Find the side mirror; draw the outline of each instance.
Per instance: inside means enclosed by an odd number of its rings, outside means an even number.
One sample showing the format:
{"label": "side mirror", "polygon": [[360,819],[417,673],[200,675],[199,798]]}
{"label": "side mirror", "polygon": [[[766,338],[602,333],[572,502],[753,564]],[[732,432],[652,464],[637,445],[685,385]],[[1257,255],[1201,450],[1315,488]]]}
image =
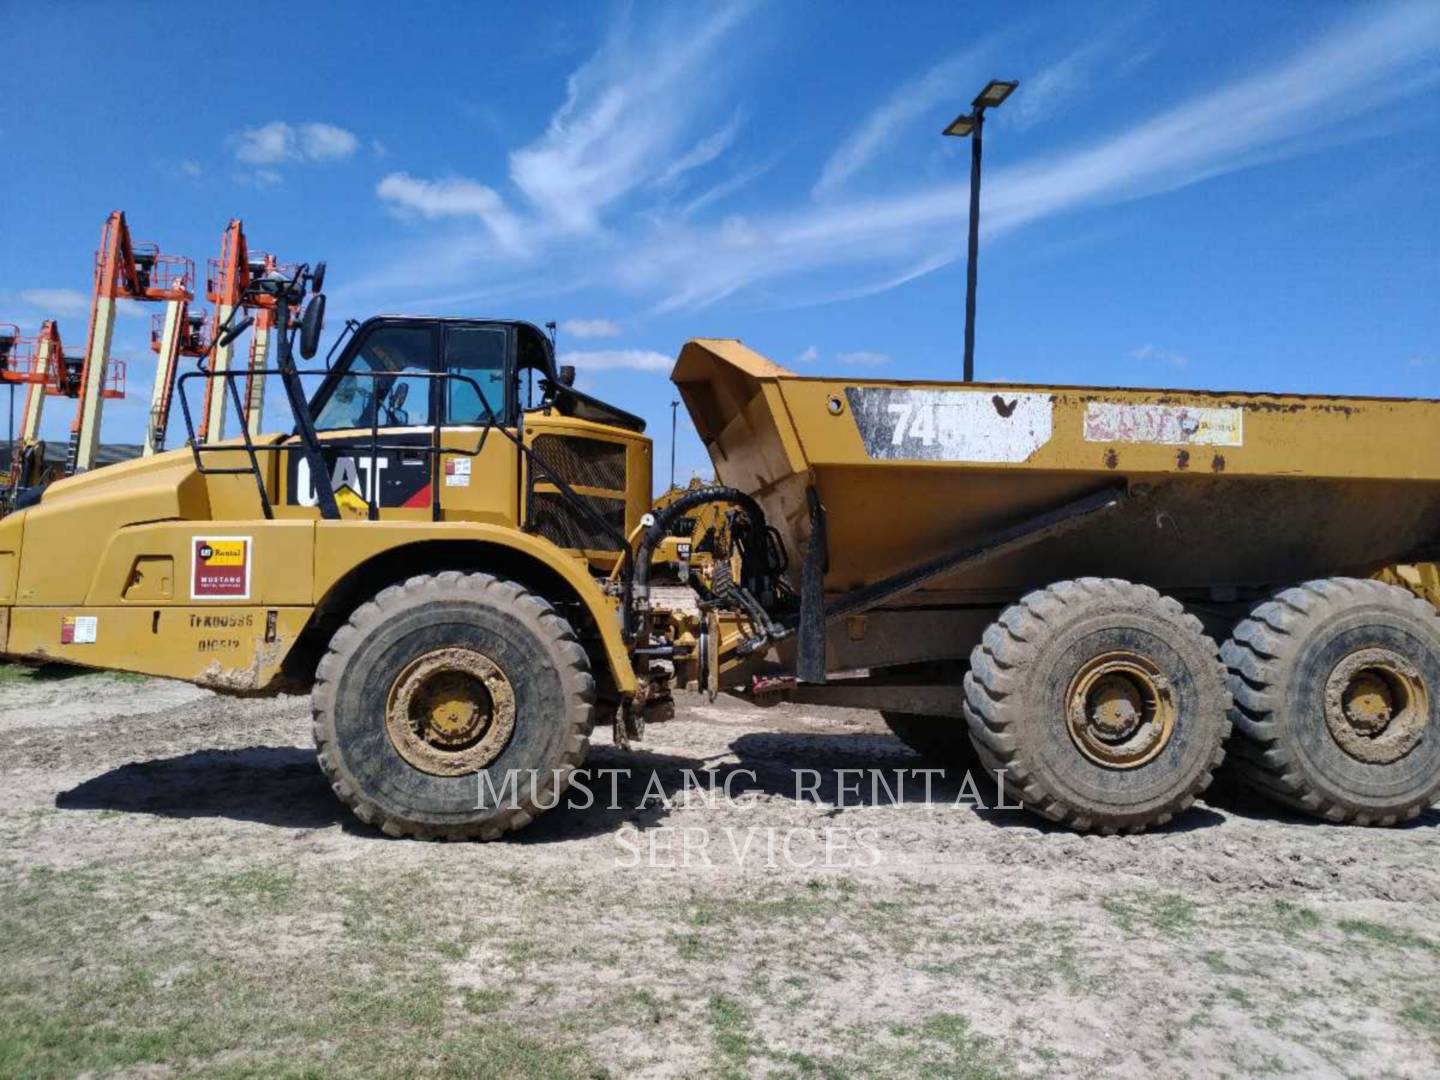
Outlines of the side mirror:
{"label": "side mirror", "polygon": [[253,317],[246,316],[237,323],[233,324],[221,334],[216,343],[217,347],[227,347],[231,344],[252,325],[254,321]]}
{"label": "side mirror", "polygon": [[310,285],[312,292],[317,294],[323,292],[324,283],[326,271],[326,263],[323,261],[317,263],[315,267],[310,274]]}
{"label": "side mirror", "polygon": [[566,387],[570,387],[574,385],[576,374],[576,368],[572,365],[562,365],[559,369],[558,374],[559,382]]}
{"label": "side mirror", "polygon": [[302,319],[299,350],[303,359],[311,360],[317,353],[323,328],[326,299],[323,294],[318,293],[310,299],[305,308]]}
{"label": "side mirror", "polygon": [[402,408],[408,397],[409,384],[404,382],[398,382],[390,396],[390,408],[393,410],[398,410]]}

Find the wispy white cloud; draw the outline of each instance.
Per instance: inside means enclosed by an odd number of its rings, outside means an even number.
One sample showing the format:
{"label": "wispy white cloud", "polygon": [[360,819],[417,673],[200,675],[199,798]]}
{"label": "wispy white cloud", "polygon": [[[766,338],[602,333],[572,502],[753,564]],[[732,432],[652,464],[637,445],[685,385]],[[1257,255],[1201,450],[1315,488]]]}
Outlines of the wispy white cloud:
{"label": "wispy white cloud", "polygon": [[623,369],[650,372],[669,372],[674,365],[674,358],[655,351],[636,349],[616,349],[612,350],[596,350],[568,351],[560,353],[557,363],[575,365],[579,371],[590,371]]}
{"label": "wispy white cloud", "polygon": [[88,315],[91,301],[90,296],[77,290],[66,288],[41,288],[24,288],[17,293],[20,300],[24,303],[54,316]]}
{"label": "wispy white cloud", "polygon": [[650,26],[636,26],[627,16],[614,27],[601,49],[570,77],[567,98],[540,138],[510,155],[510,179],[543,218],[572,232],[596,229],[603,211],[647,181],[690,168],[721,153],[734,134],[725,128],[710,140],[681,151],[693,123],[712,107],[708,80],[696,79],[696,72],[707,68],[713,54],[749,13],[749,4],[722,4],[691,29],[688,13],[670,8]]}
{"label": "wispy white cloud", "polygon": [[1189,356],[1172,350],[1161,348],[1151,344],[1146,344],[1132,350],[1129,355],[1133,358],[1144,361],[1155,361],[1179,368],[1187,367],[1192,360]]}
{"label": "wispy white cloud", "polygon": [[974,67],[980,51],[971,49],[948,58],[937,64],[920,77],[904,85],[885,102],[870,112],[854,131],[845,138],[825,163],[812,192],[819,199],[836,192],[851,176],[860,171],[903,135],[908,124],[921,117],[943,111],[941,105],[964,106],[964,99],[957,99],[956,90],[961,75]]}
{"label": "wispy white cloud", "polygon": [[618,337],[621,332],[620,327],[614,322],[608,319],[578,319],[566,320],[560,323],[560,331],[580,339],[609,338]]}
{"label": "wispy white cloud", "polygon": [[705,207],[722,200],[746,187],[774,167],[779,157],[773,157],[767,161],[751,167],[743,169],[703,191],[684,205],[680,212],[682,217],[691,217]]}
{"label": "wispy white cloud", "polygon": [[732,145],[740,127],[740,118],[738,113],[722,128],[700,140],[690,150],[667,166],[655,182],[662,186],[674,184],[686,173],[709,164],[714,161]]}
{"label": "wispy white cloud", "polygon": [[[1309,45],[1273,69],[1211,90],[1093,145],[996,171],[988,187],[982,230],[991,237],[1078,207],[1147,196],[1310,149],[1309,139],[1396,97],[1421,93],[1439,86],[1440,8],[1409,4],[1356,18]],[[955,231],[964,222],[967,188],[961,181],[878,198],[844,200],[761,217],[735,218],[703,229],[673,230],[634,252],[628,268],[633,289],[661,291],[660,311],[701,307],[755,284],[829,268],[895,265],[935,269],[959,254]],[[1359,138],[1363,125],[1348,129]]]}
{"label": "wispy white cloud", "polygon": [[819,357],[820,353],[818,347],[814,345],[810,345],[799,354],[796,358],[796,364],[806,364],[815,362]]}
{"label": "wispy white cloud", "polygon": [[1022,130],[1035,126],[1063,109],[1066,105],[1079,101],[1092,80],[1096,66],[1106,58],[1114,38],[1114,33],[1104,33],[1023,80],[1023,93],[1018,93],[1007,103],[1001,116],[1005,121]]}
{"label": "wispy white cloud", "polygon": [[[40,318],[89,318],[92,301],[91,295],[71,288],[58,288],[36,287],[19,290],[14,296],[19,302],[35,310]],[[141,302],[121,298],[116,305],[117,314],[130,318],[145,318],[149,313]]]}
{"label": "wispy white cloud", "polygon": [[[696,154],[716,122],[708,110],[726,106],[713,81],[695,81],[694,70],[710,70],[741,16],[729,7],[690,34],[622,24],[570,80],[569,95],[542,136],[511,154],[512,209],[530,248],[507,253],[490,233],[447,232],[443,243],[431,239],[367,284],[376,292],[407,285],[433,293],[490,295],[498,288],[554,294],[557,279],[568,289],[598,287],[645,299],[653,312],[698,309],[744,291],[765,307],[821,302],[886,291],[960,257],[968,190],[963,176],[872,196],[849,195],[845,181],[887,149],[884,122],[862,124],[821,172],[822,200],[798,199],[787,208],[772,195],[748,212],[701,218],[705,192],[677,213],[663,197],[657,206],[638,205],[666,170]],[[1440,87],[1440,10],[1429,4],[1361,8],[1331,30],[1251,75],[1217,86],[1105,136],[1086,133],[1084,143],[999,168],[987,176],[983,234],[990,239],[1077,208],[1140,198],[1313,149],[1323,139],[1364,138],[1385,121],[1381,105]],[[935,107],[951,59],[917,81],[876,116],[917,116],[917,101]],[[470,215],[482,221],[497,205],[486,198]]]}
{"label": "wispy white cloud", "polygon": [[317,163],[341,160],[351,157],[359,147],[359,140],[354,133],[332,124],[314,121],[293,125],[283,121],[275,120],[259,126],[236,131],[227,137],[226,144],[237,161],[245,165],[258,166],[273,166],[288,162],[306,162]]}
{"label": "wispy white cloud", "polygon": [[512,252],[524,251],[524,228],[506,206],[502,197],[493,188],[473,180],[456,177],[434,180],[417,179],[402,171],[386,175],[377,185],[376,194],[390,209],[403,216],[410,215],[432,220],[446,218],[474,218],[482,221],[500,244]]}

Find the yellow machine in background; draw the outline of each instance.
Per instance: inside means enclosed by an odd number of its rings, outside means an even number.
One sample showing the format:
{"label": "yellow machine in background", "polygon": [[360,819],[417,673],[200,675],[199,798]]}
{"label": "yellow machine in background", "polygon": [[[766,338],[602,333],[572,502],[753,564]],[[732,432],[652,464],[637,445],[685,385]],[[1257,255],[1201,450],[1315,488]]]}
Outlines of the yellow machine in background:
{"label": "yellow machine in background", "polygon": [[[361,323],[308,398],[292,353],[314,357],[324,319],[323,266],[257,267],[215,331],[212,350],[227,349],[258,309],[274,320],[275,368],[206,368],[176,380],[190,446],[18,493],[15,512],[0,522],[0,639],[5,655],[178,677],[238,694],[310,689],[319,761],[338,795],[364,820],[397,835],[494,838],[555,804],[602,716],[626,743],[676,683],[731,690],[759,672],[803,699],[878,708],[912,746],[963,764],[973,749],[1035,811],[1079,829],[1134,830],[1169,819],[1206,787],[1227,746],[1243,777],[1265,792],[1325,818],[1382,824],[1410,817],[1440,792],[1440,616],[1424,601],[1440,508],[1436,403],[1287,396],[798,378],[734,341],[691,341],[673,375],[721,481],[651,497],[651,446],[639,419],[574,389],[540,328],[517,321],[387,317]],[[199,441],[186,387],[208,383],[205,421],[213,435],[220,403],[247,415],[240,386],[278,377],[295,432]]]}

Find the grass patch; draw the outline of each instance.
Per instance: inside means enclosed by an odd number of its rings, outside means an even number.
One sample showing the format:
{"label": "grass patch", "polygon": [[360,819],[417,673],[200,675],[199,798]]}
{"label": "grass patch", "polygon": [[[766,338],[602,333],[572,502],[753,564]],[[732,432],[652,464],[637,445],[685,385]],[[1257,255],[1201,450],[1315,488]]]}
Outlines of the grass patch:
{"label": "grass patch", "polygon": [[1440,945],[1428,938],[1405,929],[1398,929],[1383,924],[1361,919],[1344,919],[1337,924],[1340,930],[1348,936],[1366,943],[1407,950],[1440,951]]}
{"label": "grass patch", "polygon": [[1319,914],[1307,907],[1282,900],[1275,900],[1273,909],[1275,921],[1280,931],[1288,936],[1296,936],[1303,932],[1316,930],[1321,926],[1322,920]]}
{"label": "grass patch", "polygon": [[1142,922],[1165,936],[1188,936],[1197,922],[1197,907],[1192,901],[1178,894],[1139,894],[1129,898],[1103,897],[1100,905],[1112,918],[1120,929],[1128,934],[1133,934]]}
{"label": "grass patch", "polygon": [[[112,867],[0,872],[6,903],[0,913],[0,1076],[37,1078],[148,1072],[225,1078],[410,1076],[575,1079],[607,1075],[564,1024],[511,1021],[502,1014],[515,998],[512,990],[451,988],[443,976],[441,930],[412,928],[410,912],[435,909],[441,897],[416,875],[337,883],[330,874],[309,879],[282,869],[258,867],[227,874],[150,875]],[[295,952],[273,948],[273,914],[283,910],[301,935],[310,929],[307,912],[327,907],[344,918],[323,950]]]}
{"label": "grass patch", "polygon": [[1399,1014],[1402,1021],[1428,1035],[1440,1043],[1440,999],[1418,999],[1405,1006]]}
{"label": "grass patch", "polygon": [[46,663],[35,665],[0,663],[0,685],[15,684],[43,683],[102,674],[94,670],[60,663]]}
{"label": "grass patch", "polygon": [[217,894],[248,908],[257,908],[269,912],[279,912],[289,905],[295,878],[293,873],[263,868],[253,868],[218,877],[215,884]]}
{"label": "grass patch", "polygon": [[511,1003],[515,996],[513,991],[494,988],[480,988],[462,990],[462,1001],[465,1008],[470,1012],[483,1015],[501,1011]]}
{"label": "grass patch", "polygon": [[757,1049],[757,1042],[748,1012],[734,999],[724,995],[711,995],[707,1007],[707,1015],[715,1048],[724,1065],[721,1074],[729,1076],[749,1076],[748,1066]]}
{"label": "grass patch", "polygon": [[953,1013],[936,1013],[925,1018],[917,1025],[895,1025],[890,1033],[900,1040],[898,1064],[902,1066],[902,1075],[919,1077],[923,1080],[1000,1080],[1015,1073],[1013,1065],[994,1048],[993,1040],[974,1031],[967,1017]]}

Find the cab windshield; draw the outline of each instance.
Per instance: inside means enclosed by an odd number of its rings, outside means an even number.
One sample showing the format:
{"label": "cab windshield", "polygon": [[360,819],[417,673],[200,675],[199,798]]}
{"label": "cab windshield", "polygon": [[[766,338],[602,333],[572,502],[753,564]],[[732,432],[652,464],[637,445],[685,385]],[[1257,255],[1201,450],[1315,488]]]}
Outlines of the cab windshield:
{"label": "cab windshield", "polygon": [[429,379],[422,374],[431,371],[432,331],[428,325],[391,325],[372,329],[361,341],[345,372],[337,381],[315,420],[315,428],[322,431],[361,428],[424,425],[429,423]]}

